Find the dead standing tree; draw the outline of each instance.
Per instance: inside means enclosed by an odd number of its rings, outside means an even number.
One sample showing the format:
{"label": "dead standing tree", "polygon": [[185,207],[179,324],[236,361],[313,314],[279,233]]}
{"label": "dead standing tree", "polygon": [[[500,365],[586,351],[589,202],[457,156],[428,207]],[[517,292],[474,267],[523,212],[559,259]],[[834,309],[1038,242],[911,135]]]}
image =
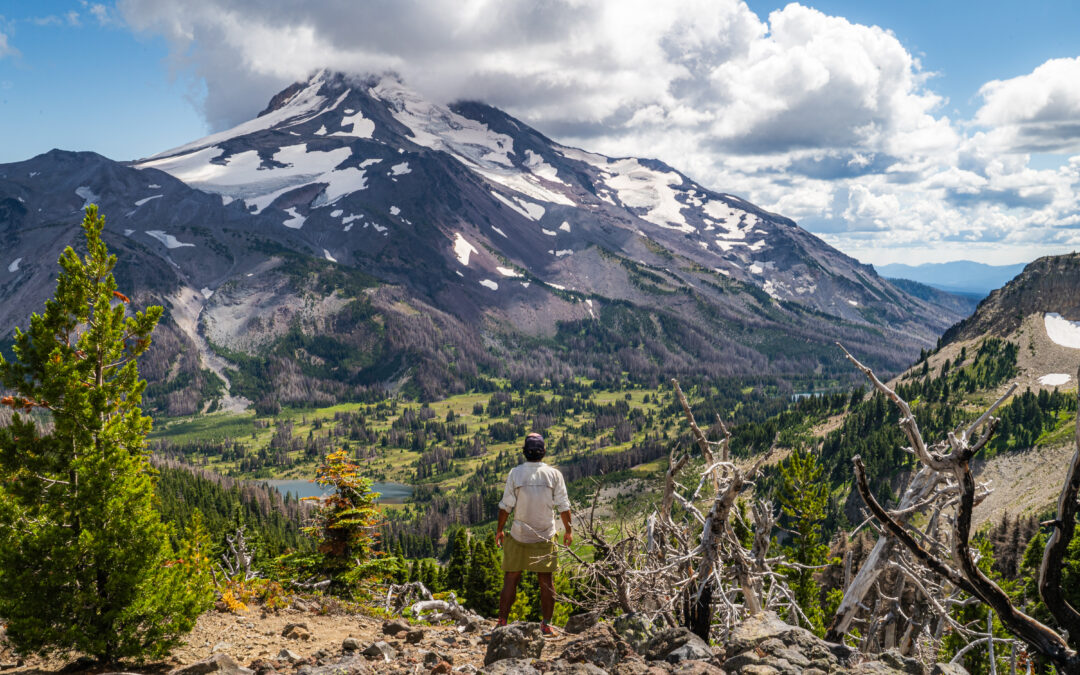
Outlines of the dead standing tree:
{"label": "dead standing tree", "polygon": [[[670,625],[683,624],[704,638],[722,637],[747,616],[766,610],[783,610],[794,620],[808,624],[782,576],[773,570],[785,564],[781,558],[767,556],[775,516],[770,504],[758,501],[751,508],[754,525],[742,522],[742,514],[736,505],[738,497],[753,485],[752,479],[772,452],[766,452],[746,473],[729,458],[730,435],[722,421],[717,419],[723,438],[711,442],[700,429],[676,380],[673,387],[705,464],[695,486],[683,486],[678,475],[689,463],[689,456],[672,452],[658,509],[647,518],[643,532],[635,528],[622,527],[612,542],[590,516],[585,520],[583,541],[595,549],[594,561],[585,561],[570,552],[577,561],[578,587],[589,590],[589,604],[597,609],[618,606],[624,613],[637,612],[649,619],[662,618]],[[735,522],[753,531],[753,543],[747,549],[736,533]],[[698,504],[709,504],[707,513]],[[676,502],[681,510],[676,518]]]}
{"label": "dead standing tree", "polygon": [[[905,524],[906,518],[921,502],[892,511],[886,510],[872,494],[861,457],[853,457],[857,489],[870,510],[890,538],[923,567],[933,572],[937,577],[988,606],[1008,630],[1065,673],[1080,674],[1080,612],[1070,605],[1061,591],[1062,562],[1075,530],[1080,484],[1080,410],[1077,415],[1076,446],[1057,505],[1057,517],[1050,523],[1053,529],[1044,551],[1039,578],[1039,593],[1058,626],[1057,630],[1045,625],[1016,607],[1006,593],[980,570],[970,544],[972,513],[980,498],[980,490],[971,471],[971,461],[992,437],[998,421],[990,415],[1015,390],[1015,385],[989,409],[965,430],[949,433],[946,439],[931,445],[926,444],[907,403],[878,379],[871,370],[848,354],[848,358],[867,376],[875,386],[901,409],[901,424],[912,445],[911,450],[923,465],[918,475],[926,475],[928,483],[946,486],[941,490],[952,498],[946,503],[955,509],[948,535],[949,546],[943,550],[939,540],[930,538]],[[914,582],[920,582],[924,577],[915,577]],[[931,583],[941,583],[934,579],[927,579]]]}

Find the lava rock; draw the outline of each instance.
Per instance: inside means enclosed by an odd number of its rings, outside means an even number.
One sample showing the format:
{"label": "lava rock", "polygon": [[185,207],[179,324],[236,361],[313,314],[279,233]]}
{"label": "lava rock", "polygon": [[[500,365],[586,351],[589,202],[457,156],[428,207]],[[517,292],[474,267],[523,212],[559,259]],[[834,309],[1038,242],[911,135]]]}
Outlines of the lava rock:
{"label": "lava rock", "polygon": [[415,629],[407,632],[403,640],[408,644],[419,644],[423,639],[425,635],[424,631],[420,629]]}
{"label": "lava rock", "polygon": [[617,635],[631,645],[634,650],[639,652],[655,633],[655,629],[652,623],[637,613],[623,614],[616,618],[612,625]]}
{"label": "lava rock", "polygon": [[393,636],[403,632],[407,632],[411,630],[411,628],[408,624],[397,621],[391,622],[383,622],[382,629],[383,634]]}
{"label": "lava rock", "polygon": [[708,644],[698,636],[685,627],[669,628],[653,637],[640,649],[641,653],[646,659],[655,661],[662,660],[671,663],[678,663],[689,660],[706,660],[712,658],[713,654]]}
{"label": "lava rock", "polygon": [[209,673],[221,673],[225,675],[254,675],[254,671],[240,666],[230,655],[223,653],[217,653],[198,662],[169,671],[168,675],[205,675]]}
{"label": "lava rock", "polygon": [[616,634],[612,627],[607,624],[598,624],[593,627],[576,639],[568,643],[559,657],[571,663],[587,662],[602,668],[610,669],[632,651],[630,645]]}
{"label": "lava rock", "polygon": [[375,659],[381,659],[386,662],[390,662],[397,657],[397,653],[390,645],[383,641],[376,641],[368,646],[361,652],[364,656]]}
{"label": "lava rock", "polygon": [[564,628],[567,633],[574,634],[580,634],[593,627],[598,623],[598,617],[596,613],[592,612],[579,614],[569,617]]}
{"label": "lava rock", "polygon": [[541,675],[541,671],[534,667],[529,659],[513,658],[508,658],[495,661],[487,665],[478,672],[484,675]]}
{"label": "lava rock", "polygon": [[348,637],[343,640],[342,647],[343,651],[354,651],[362,649],[362,643],[356,638],[352,637]]}
{"label": "lava rock", "polygon": [[539,623],[516,623],[507,626],[497,627],[492,633],[484,658],[485,666],[501,660],[516,659],[540,658],[544,645],[544,640]]}
{"label": "lava rock", "polygon": [[311,636],[308,627],[306,623],[288,623],[283,629],[281,635],[287,639],[310,640]]}

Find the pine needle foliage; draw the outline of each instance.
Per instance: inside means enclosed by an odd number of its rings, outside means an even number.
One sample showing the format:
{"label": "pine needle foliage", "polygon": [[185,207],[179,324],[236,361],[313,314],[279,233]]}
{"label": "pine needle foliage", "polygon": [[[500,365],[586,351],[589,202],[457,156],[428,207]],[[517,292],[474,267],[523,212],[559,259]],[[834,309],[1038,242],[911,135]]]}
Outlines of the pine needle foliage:
{"label": "pine needle foliage", "polygon": [[173,549],[172,533],[155,508],[154,479],[144,442],[152,422],[139,408],[146,383],[139,379],[136,359],[151,346],[151,334],[162,314],[161,306],[129,313],[129,298],[118,292],[112,271],[116,261],[101,238],[104,221],[90,205],[82,222],[88,253],[82,258],[69,246],[59,258],[60,272],[54,297],[46,301],[44,313],[32,315],[29,331],[16,330],[11,362],[0,356],[0,384],[11,394],[0,401],[16,411],[10,424],[0,430],[0,614],[7,622],[7,638],[23,653],[74,650],[106,662],[164,656],[212,602],[204,535],[195,527],[196,541]]}
{"label": "pine needle foliage", "polygon": [[332,490],[318,499],[319,508],[312,525],[306,528],[306,532],[317,540],[317,559],[314,566],[317,571],[328,575],[331,580],[331,588],[336,592],[362,596],[364,582],[380,577],[388,571],[386,561],[377,557],[374,548],[380,515],[374,501],[380,494],[371,490],[371,480],[360,475],[360,467],[349,460],[345,450],[328,453],[317,470],[315,483]]}

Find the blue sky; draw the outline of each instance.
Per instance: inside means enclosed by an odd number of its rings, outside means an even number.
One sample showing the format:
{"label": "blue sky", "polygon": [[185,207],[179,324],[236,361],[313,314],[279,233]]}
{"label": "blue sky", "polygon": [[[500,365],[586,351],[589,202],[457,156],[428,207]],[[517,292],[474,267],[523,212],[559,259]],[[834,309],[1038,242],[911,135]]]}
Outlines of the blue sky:
{"label": "blue sky", "polygon": [[712,188],[737,194],[796,220],[843,251],[869,262],[931,262],[964,258],[1007,264],[1080,247],[1080,4],[1067,2],[824,1],[794,4],[753,0],[589,0],[585,2],[512,0],[400,0],[394,3],[276,2],[257,0],[0,1],[0,162],[19,161],[55,147],[94,151],[121,160],[148,156],[251,117],[283,86],[321,66],[361,72],[399,71],[407,83],[433,99],[477,98],[504,108],[562,142],[609,154],[659,157]]}

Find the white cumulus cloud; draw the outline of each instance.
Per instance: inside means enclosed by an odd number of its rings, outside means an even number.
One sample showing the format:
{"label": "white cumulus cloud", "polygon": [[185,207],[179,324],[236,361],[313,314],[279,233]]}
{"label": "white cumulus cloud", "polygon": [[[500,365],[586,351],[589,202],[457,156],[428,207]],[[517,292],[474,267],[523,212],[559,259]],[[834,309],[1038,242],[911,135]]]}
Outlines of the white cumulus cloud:
{"label": "white cumulus cloud", "polygon": [[172,67],[205,84],[204,114],[215,131],[252,118],[278,90],[322,67],[360,74],[394,71],[411,87],[439,103],[472,98],[500,107],[560,141],[613,156],[658,157],[711,188],[740,195],[764,207],[791,217],[849,253],[883,263],[917,247],[948,260],[978,250],[978,241],[994,245],[1001,261],[1022,260],[1038,248],[1080,246],[1079,161],[1064,161],[1059,168],[1035,170],[1029,162],[1028,152],[1080,152],[1080,59],[1056,59],[1021,77],[987,83],[980,91],[984,104],[973,120],[951,120],[943,113],[944,99],[933,90],[933,79],[897,36],[885,28],[862,25],[795,3],[760,18],[741,0],[397,0],[385,3],[266,0],[187,0],[183,3],[119,0],[116,11],[132,29],[164,36],[172,46]]}

